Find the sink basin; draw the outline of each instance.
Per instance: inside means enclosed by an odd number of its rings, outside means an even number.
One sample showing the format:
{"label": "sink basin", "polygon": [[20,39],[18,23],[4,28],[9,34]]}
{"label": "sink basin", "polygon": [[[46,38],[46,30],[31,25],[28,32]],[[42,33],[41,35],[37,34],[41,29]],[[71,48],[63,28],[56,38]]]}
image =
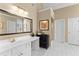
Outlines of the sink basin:
{"label": "sink basin", "polygon": [[21,37],[16,37],[15,39],[16,43],[18,41],[27,41],[25,42],[30,41],[31,37],[32,36],[23,36]]}
{"label": "sink basin", "polygon": [[35,40],[39,39],[39,37],[31,37],[31,42]]}

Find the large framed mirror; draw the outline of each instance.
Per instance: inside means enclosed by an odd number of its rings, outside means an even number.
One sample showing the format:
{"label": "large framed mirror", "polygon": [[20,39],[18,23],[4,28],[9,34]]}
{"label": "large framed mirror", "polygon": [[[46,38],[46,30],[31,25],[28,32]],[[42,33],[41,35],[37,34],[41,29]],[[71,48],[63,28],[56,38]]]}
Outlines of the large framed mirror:
{"label": "large framed mirror", "polygon": [[28,18],[15,15],[9,13],[3,10],[0,10],[0,35],[5,34],[12,34],[25,33],[31,33],[32,31],[32,19]]}

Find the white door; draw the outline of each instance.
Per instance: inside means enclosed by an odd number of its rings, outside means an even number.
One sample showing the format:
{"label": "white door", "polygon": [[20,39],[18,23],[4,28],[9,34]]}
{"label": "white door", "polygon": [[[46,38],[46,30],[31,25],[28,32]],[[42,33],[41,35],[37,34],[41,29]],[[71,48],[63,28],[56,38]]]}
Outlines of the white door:
{"label": "white door", "polygon": [[55,20],[54,24],[55,22],[55,31],[54,29],[55,33],[55,41],[60,42],[64,42],[65,40],[64,34],[65,30],[64,28],[66,27],[64,27],[65,25],[64,26],[65,22],[63,19],[58,19],[60,20]]}
{"label": "white door", "polygon": [[75,17],[77,18],[69,18],[68,21],[68,42],[74,44],[79,44],[79,17]]}

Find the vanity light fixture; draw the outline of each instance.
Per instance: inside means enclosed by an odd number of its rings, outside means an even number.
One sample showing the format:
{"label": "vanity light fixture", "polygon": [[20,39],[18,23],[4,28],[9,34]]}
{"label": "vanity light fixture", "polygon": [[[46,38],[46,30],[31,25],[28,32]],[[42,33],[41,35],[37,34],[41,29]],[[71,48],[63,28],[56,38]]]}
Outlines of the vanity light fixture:
{"label": "vanity light fixture", "polygon": [[24,12],[27,17],[28,13],[29,12],[24,11],[26,12]]}
{"label": "vanity light fixture", "polygon": [[18,9],[20,9],[16,6],[14,6],[12,5],[10,9],[8,11],[13,14],[18,14]]}
{"label": "vanity light fixture", "polygon": [[12,8],[13,10],[18,11],[19,8],[15,6],[12,6]]}
{"label": "vanity light fixture", "polygon": [[21,16],[23,16],[23,10],[22,9],[18,9],[18,14]]}
{"label": "vanity light fixture", "polygon": [[28,12],[21,8],[17,6],[13,6],[11,7],[12,9],[10,11],[21,16],[26,16],[24,17],[28,16]]}
{"label": "vanity light fixture", "polygon": [[28,16],[28,12],[24,11],[23,9],[19,9],[19,11],[18,9],[19,15],[27,17],[25,16]]}

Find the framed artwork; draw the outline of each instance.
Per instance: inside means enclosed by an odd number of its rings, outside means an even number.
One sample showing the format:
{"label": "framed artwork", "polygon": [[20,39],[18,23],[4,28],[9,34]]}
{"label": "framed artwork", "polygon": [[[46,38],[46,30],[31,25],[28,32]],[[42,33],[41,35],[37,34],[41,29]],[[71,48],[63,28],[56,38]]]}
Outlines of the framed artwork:
{"label": "framed artwork", "polygon": [[40,30],[44,31],[49,30],[49,21],[47,20],[40,20],[39,23]]}

